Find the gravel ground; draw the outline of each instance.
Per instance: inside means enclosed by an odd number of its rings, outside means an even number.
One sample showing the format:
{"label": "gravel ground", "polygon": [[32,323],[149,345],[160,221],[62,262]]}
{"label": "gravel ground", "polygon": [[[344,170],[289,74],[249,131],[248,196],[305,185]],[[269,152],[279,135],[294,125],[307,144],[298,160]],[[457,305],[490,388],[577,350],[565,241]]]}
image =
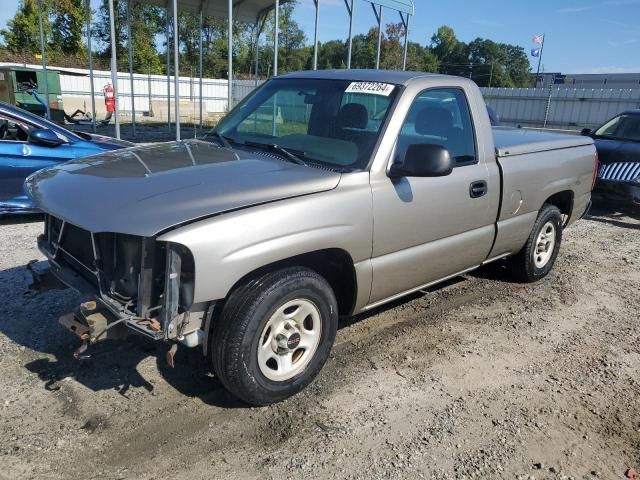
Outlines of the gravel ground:
{"label": "gravel ground", "polygon": [[0,288],[4,295],[0,308],[0,478],[64,479],[93,478],[120,479],[253,479],[404,478],[623,479],[627,468],[640,466],[640,344],[638,324],[640,301],[640,215],[601,210],[567,230],[556,268],[547,279],[529,286],[511,282],[499,265],[459,278],[438,289],[410,297],[371,314],[343,322],[332,357],[318,379],[304,393],[275,406],[250,409],[229,397],[204,366],[200,352],[179,349],[176,369],[167,368],[164,346],[139,338],[95,347],[91,359],[78,363],[71,355],[78,342],[57,323],[57,317],[75,308],[81,297],[70,291],[52,291],[36,296],[27,291],[23,264],[39,256],[34,242],[42,224],[34,221],[0,226]]}
{"label": "gravel ground", "polygon": [[[136,124],[136,128],[135,135],[131,123],[122,123],[120,126],[121,139],[135,142],[152,142],[171,141],[175,140],[176,136],[175,125],[169,129],[167,123],[140,123]],[[212,128],[209,126],[204,126],[201,132],[198,125],[197,129],[193,124],[183,124],[181,126],[181,138],[184,140],[202,136]],[[115,125],[113,123],[103,126],[97,126],[96,134],[115,137]],[[91,125],[71,125],[67,124],[66,127],[74,131],[83,131],[89,133],[93,132]]]}

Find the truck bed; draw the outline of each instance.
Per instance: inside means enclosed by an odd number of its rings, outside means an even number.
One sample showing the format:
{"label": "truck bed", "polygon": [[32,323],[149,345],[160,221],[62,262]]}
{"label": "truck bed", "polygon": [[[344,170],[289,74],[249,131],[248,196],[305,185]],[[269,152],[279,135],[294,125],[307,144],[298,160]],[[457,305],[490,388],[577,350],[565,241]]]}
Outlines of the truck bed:
{"label": "truck bed", "polygon": [[499,157],[503,157],[554,150],[574,147],[592,144],[591,138],[583,136],[548,132],[518,128],[508,127],[493,127],[493,131],[496,154]]}

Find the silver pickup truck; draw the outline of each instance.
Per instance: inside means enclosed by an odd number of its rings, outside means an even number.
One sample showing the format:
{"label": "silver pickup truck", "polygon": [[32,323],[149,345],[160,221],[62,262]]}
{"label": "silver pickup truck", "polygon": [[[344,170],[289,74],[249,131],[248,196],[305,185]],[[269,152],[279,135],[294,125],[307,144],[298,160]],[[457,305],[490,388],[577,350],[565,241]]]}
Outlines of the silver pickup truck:
{"label": "silver pickup truck", "polygon": [[309,384],[328,359],[340,317],[359,313],[504,257],[519,280],[531,283],[546,276],[555,262],[564,229],[588,210],[598,160],[591,138],[492,127],[480,91],[473,82],[457,77],[407,72],[343,70],[287,74],[266,82],[230,112],[206,138],[136,147],[77,160],[35,174],[26,181],[27,191],[45,215],[45,232],[37,239],[54,275],[63,283],[95,298],[60,320],[87,344],[133,331],[153,339],[172,342],[167,358],[171,365],[178,342],[190,347],[201,346],[222,384],[237,397],[253,405],[265,405],[291,396]]}

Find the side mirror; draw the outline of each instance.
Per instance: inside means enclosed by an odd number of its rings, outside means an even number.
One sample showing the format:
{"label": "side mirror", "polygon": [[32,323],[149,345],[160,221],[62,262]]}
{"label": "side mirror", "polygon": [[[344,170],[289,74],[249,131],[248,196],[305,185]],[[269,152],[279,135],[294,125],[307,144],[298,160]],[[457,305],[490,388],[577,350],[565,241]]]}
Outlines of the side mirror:
{"label": "side mirror", "polygon": [[448,150],[440,145],[430,144],[413,144],[408,147],[403,163],[393,163],[390,168],[389,173],[389,177],[393,178],[404,177],[431,177],[446,176],[452,173],[454,165],[454,161],[450,156]]}
{"label": "side mirror", "polygon": [[65,142],[58,137],[52,130],[48,129],[39,129],[29,132],[29,143],[50,147],[55,147],[65,143]]}
{"label": "side mirror", "polygon": [[584,136],[591,136],[592,132],[592,130],[588,128],[585,128],[581,130],[581,135]]}

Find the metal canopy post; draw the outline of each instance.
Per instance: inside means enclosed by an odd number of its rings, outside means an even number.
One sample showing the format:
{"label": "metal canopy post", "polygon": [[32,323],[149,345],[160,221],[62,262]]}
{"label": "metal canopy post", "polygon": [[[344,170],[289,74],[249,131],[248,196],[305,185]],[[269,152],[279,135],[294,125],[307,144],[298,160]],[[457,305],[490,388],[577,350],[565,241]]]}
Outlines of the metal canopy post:
{"label": "metal canopy post", "polygon": [[231,111],[233,104],[233,0],[228,0],[228,69],[228,105],[227,107],[228,111]]}
{"label": "metal canopy post", "polygon": [[410,16],[408,13],[405,17],[401,11],[400,16],[405,30],[404,41],[404,46],[402,66],[402,70],[405,71],[407,63],[408,44],[409,26]]}
{"label": "metal canopy post", "polygon": [[313,62],[313,70],[317,70],[318,50],[318,38],[319,16],[319,0],[313,0],[315,7],[315,16],[314,39]]}
{"label": "metal canopy post", "polygon": [[132,134],[135,138],[136,134],[135,109],[134,77],[133,76],[133,48],[132,41],[131,18],[131,5],[134,0],[128,0],[127,5],[127,25],[128,47],[129,73],[130,80],[131,100],[132,128]]}
{"label": "metal canopy post", "polygon": [[180,141],[180,123],[179,100],[179,60],[178,56],[179,52],[179,34],[178,17],[177,0],[173,0],[173,28],[174,26],[173,34],[174,56],[174,103],[176,130],[176,141]]}
{"label": "metal canopy post", "polygon": [[353,25],[354,4],[354,0],[350,0],[350,4],[347,0],[344,0],[347,10],[349,14],[349,30],[348,41],[347,64],[347,69],[351,68],[352,49],[353,37],[352,39]]}
{"label": "metal canopy post", "polygon": [[94,82],[93,61],[92,54],[91,31],[91,9],[90,0],[86,0],[87,16],[86,20],[87,30],[87,39],[88,59],[89,69],[90,91],[91,95],[92,115],[92,129],[95,134],[96,130],[96,106],[95,99]]}
{"label": "metal canopy post", "polygon": [[279,0],[275,0],[275,13],[274,36],[274,62],[273,75],[275,78],[278,74],[278,58],[279,38],[278,40],[279,32]]}
{"label": "metal canopy post", "polygon": [[43,71],[44,75],[45,97],[46,100],[45,113],[47,119],[51,119],[50,108],[49,92],[48,87],[48,75],[46,61],[46,48],[45,44],[43,26],[42,15],[43,13],[42,0],[39,0],[39,12],[38,16],[39,20],[39,30],[41,50],[41,58]]}
{"label": "metal canopy post", "polygon": [[376,63],[375,68],[379,70],[380,62],[381,50],[382,32],[381,25],[383,8],[381,4],[378,11],[373,3],[372,6],[378,25],[378,35],[377,46]]}
{"label": "metal canopy post", "polygon": [[116,139],[120,139],[119,106],[117,91],[118,91],[117,84],[117,59],[116,44],[115,29],[114,6],[114,0],[109,0],[110,33],[111,51],[111,76],[115,106],[114,117]]}
{"label": "metal canopy post", "polygon": [[199,36],[199,122],[200,132],[203,128],[203,16],[202,9],[200,9],[199,16],[200,35]]}
{"label": "metal canopy post", "polygon": [[257,19],[255,26],[256,30],[255,51],[255,62],[254,73],[255,87],[259,86],[258,85],[259,77],[259,51],[260,27],[259,22]]}
{"label": "metal canopy post", "polygon": [[167,0],[166,15],[166,64],[167,86],[167,123],[169,132],[171,132],[171,106],[170,83],[170,25],[169,4],[169,0]]}
{"label": "metal canopy post", "polygon": [[382,36],[382,22],[383,8],[387,7],[399,13],[405,30],[404,47],[402,62],[402,69],[406,69],[408,45],[409,21],[410,16],[415,14],[414,0],[365,0],[370,3],[377,21],[378,29],[378,33],[376,59],[376,69],[380,68]]}

